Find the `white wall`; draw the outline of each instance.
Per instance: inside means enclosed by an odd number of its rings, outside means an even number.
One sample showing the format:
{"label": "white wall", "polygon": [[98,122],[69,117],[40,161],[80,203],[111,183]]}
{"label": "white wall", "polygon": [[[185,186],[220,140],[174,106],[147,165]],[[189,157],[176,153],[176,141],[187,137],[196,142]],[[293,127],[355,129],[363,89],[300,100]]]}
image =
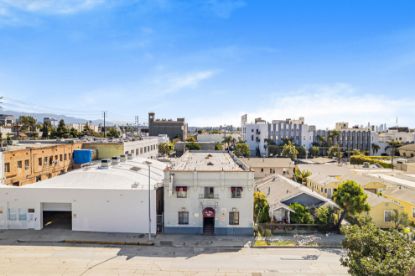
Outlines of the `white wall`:
{"label": "white wall", "polygon": [[[164,216],[164,223],[165,227],[203,227],[203,219],[202,212],[204,208],[209,207],[214,208],[216,212],[215,221],[215,227],[226,227],[245,228],[253,226],[253,172],[174,172],[174,178],[171,194],[169,188],[169,183],[165,183],[165,188],[164,197],[165,201]],[[204,187],[214,186],[214,193],[219,195],[219,199],[202,199],[198,196],[204,193]],[[178,224],[178,214],[183,208],[189,211],[189,224],[184,226]],[[239,225],[229,225],[229,213],[234,208],[239,211],[240,217]],[[187,198],[177,198],[175,186],[188,186]],[[231,186],[235,186],[243,187],[242,198],[231,198]],[[167,175],[167,181],[171,178]]]}
{"label": "white wall", "polygon": [[[133,154],[133,156],[137,156],[145,158],[156,158],[158,154],[158,150],[159,138],[157,137],[150,137],[152,138],[147,138],[142,140],[125,142],[124,145],[124,152],[127,153],[127,152]],[[143,149],[146,148],[146,150]]]}
{"label": "white wall", "polygon": [[[37,230],[42,229],[42,203],[71,203],[72,207],[72,230],[78,231],[144,233],[148,233],[148,191],[144,190],[119,190],[75,189],[23,188],[19,188],[7,187],[5,188],[0,188],[0,229],[22,229],[33,228]],[[27,213],[29,208],[36,209],[32,221],[28,215],[26,220],[20,221],[18,217],[16,221],[8,221],[8,208],[17,212]],[[151,201],[152,233],[156,233],[156,195],[155,191],[151,191]]]}
{"label": "white wall", "polygon": [[[265,139],[268,139],[268,124],[264,123],[259,123],[255,124],[247,124],[245,125],[246,133],[244,138],[243,136],[243,138],[249,146],[251,152],[251,156],[255,156],[256,154],[256,149],[259,148],[261,156],[265,156],[267,155],[267,151],[264,146],[265,146]],[[259,135],[258,133],[259,130]]]}

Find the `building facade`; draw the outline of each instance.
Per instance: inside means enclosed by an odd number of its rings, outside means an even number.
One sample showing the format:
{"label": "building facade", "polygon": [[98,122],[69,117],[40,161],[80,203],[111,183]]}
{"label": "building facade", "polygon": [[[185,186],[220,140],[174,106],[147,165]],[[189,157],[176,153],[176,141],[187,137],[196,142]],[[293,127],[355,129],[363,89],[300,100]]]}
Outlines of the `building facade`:
{"label": "building facade", "polygon": [[83,149],[91,149],[95,151],[95,155],[97,159],[109,159],[115,156],[126,155],[131,155],[134,157],[152,158],[156,158],[158,154],[158,146],[161,140],[157,137],[147,137],[141,140],[131,141],[125,141],[121,139],[117,140],[110,141],[106,140],[100,141],[83,143]]}
{"label": "building facade", "polygon": [[245,235],[251,235],[253,231],[253,197],[254,173],[234,156],[226,152],[214,151],[188,151],[170,167],[165,170],[164,189],[164,233],[191,234]]}
{"label": "building facade", "polygon": [[98,165],[85,167],[54,178],[17,188],[12,186],[0,185],[0,229],[33,229],[38,230],[49,227],[57,229],[69,229],[75,231],[113,232],[136,233],[146,233],[150,230],[152,234],[156,234],[156,212],[157,200],[156,189],[163,181],[163,171],[166,165],[158,161],[139,158],[121,161],[116,164]]}
{"label": "building facade", "polygon": [[74,150],[82,148],[80,143],[73,142],[71,143],[47,144],[23,144],[9,147],[2,153],[3,157],[3,177],[2,182],[7,185],[20,186],[27,184],[33,183],[50,178],[58,175],[63,174],[72,169],[73,165],[72,155]]}
{"label": "building facade", "polygon": [[177,120],[157,119],[155,117],[155,112],[150,112],[148,117],[149,133],[150,136],[157,136],[161,134],[167,134],[170,140],[179,139],[183,141],[186,140],[188,133],[188,124],[186,123],[184,118],[177,118]]}
{"label": "building facade", "polygon": [[270,124],[260,118],[256,118],[254,123],[247,123],[247,118],[244,114],[241,119],[241,131],[242,137],[248,144],[251,152],[251,156],[268,156],[268,147],[269,143],[276,145],[281,145],[287,140],[291,140],[295,144],[303,147],[307,150],[311,147],[314,138],[315,126],[311,126],[304,123],[304,119],[302,116],[297,120],[288,119],[284,120],[273,120]]}

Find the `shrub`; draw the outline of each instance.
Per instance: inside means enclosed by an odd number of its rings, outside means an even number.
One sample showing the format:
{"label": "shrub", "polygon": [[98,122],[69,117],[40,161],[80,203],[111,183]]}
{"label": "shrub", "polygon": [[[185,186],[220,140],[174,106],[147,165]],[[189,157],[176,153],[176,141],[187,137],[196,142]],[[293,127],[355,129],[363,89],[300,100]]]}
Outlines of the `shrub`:
{"label": "shrub", "polygon": [[308,209],[303,205],[299,203],[293,203],[288,206],[295,212],[292,213],[290,217],[291,223],[296,224],[312,224],[315,222],[314,221],[313,217]]}
{"label": "shrub", "polygon": [[350,163],[353,164],[361,165],[366,162],[370,163],[371,164],[376,164],[381,166],[384,168],[392,168],[392,164],[385,161],[387,159],[380,156],[370,156],[358,155],[354,155],[350,157]]}

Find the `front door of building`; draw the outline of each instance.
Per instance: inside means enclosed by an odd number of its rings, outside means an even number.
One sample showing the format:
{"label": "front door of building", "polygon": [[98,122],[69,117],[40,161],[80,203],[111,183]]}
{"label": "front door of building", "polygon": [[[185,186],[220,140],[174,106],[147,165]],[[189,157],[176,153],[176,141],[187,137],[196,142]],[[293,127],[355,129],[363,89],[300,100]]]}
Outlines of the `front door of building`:
{"label": "front door of building", "polygon": [[215,232],[214,228],[215,226],[215,210],[212,208],[208,207],[203,210],[203,233],[206,235],[213,235]]}

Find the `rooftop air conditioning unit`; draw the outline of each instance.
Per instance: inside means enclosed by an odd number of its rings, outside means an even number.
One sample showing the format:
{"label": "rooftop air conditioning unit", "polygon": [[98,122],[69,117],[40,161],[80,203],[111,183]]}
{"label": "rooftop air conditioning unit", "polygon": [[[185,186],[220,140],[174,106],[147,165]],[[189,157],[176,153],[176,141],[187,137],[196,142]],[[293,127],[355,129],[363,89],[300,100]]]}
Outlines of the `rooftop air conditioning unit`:
{"label": "rooftop air conditioning unit", "polygon": [[110,164],[110,160],[106,159],[101,160],[101,163],[100,168],[109,168]]}
{"label": "rooftop air conditioning unit", "polygon": [[115,156],[113,157],[112,158],[112,165],[116,165],[120,163],[120,157],[116,156]]}
{"label": "rooftop air conditioning unit", "polygon": [[120,160],[121,162],[125,162],[127,159],[126,155],[124,154],[122,155],[120,155]]}
{"label": "rooftop air conditioning unit", "polygon": [[131,153],[127,155],[127,159],[130,160],[134,159],[133,158],[133,155]]}

